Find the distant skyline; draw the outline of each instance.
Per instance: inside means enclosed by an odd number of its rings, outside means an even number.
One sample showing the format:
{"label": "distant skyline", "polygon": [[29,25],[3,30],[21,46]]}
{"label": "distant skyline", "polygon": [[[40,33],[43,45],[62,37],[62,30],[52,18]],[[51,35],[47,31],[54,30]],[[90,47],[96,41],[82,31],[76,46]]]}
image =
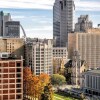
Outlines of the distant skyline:
{"label": "distant skyline", "polygon": [[[53,8],[52,10],[53,6],[54,0],[29,0],[31,1],[27,0],[0,0],[0,11],[4,11],[6,13],[11,13],[12,17],[13,20],[20,21],[25,30],[28,37],[32,37],[45,38],[52,38],[53,36],[53,28],[52,24],[53,20]],[[90,20],[92,20],[94,24],[94,28],[95,26],[96,28],[97,24],[100,24],[100,0],[75,0],[76,11],[75,12],[75,22],[76,22],[78,17],[83,14],[88,14],[90,16]]]}

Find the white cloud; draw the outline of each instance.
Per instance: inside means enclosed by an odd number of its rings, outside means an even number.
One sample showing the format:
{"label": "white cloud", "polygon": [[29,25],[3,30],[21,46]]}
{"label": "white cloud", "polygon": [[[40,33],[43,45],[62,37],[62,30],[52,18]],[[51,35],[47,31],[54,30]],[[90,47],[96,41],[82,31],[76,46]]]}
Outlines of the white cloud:
{"label": "white cloud", "polygon": [[100,11],[100,1],[96,2],[98,1],[90,1],[92,0],[88,1],[82,1],[80,0],[75,2],[76,10],[79,11]]}
{"label": "white cloud", "polygon": [[14,19],[22,19],[26,17],[24,16],[16,16],[12,15],[11,18]]}
{"label": "white cloud", "polygon": [[[53,7],[54,1],[56,0],[0,0],[0,8],[18,8],[16,9],[20,8],[35,9],[52,9]],[[73,0],[75,1],[76,9],[76,10],[85,11],[100,11],[100,1],[98,1],[98,2],[94,0],[94,1],[89,0],[91,1],[77,0]]]}
{"label": "white cloud", "polygon": [[29,28],[25,29],[26,33],[27,33],[27,37],[32,37],[45,38],[52,39],[53,38],[52,29],[53,31],[52,26],[43,26],[39,27],[33,28],[35,27],[31,28]]}
{"label": "white cloud", "polygon": [[0,8],[22,8],[35,9],[33,8],[40,9],[52,9],[53,1],[54,0],[29,0],[31,1],[27,0],[0,0]]}

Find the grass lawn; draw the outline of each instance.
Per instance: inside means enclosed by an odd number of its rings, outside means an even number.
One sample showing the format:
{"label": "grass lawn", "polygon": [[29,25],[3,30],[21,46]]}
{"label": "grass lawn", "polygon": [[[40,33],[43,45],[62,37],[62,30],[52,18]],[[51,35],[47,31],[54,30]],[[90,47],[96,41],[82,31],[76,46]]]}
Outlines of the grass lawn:
{"label": "grass lawn", "polygon": [[79,99],[75,99],[70,97],[60,95],[55,93],[54,96],[54,100],[77,100]]}

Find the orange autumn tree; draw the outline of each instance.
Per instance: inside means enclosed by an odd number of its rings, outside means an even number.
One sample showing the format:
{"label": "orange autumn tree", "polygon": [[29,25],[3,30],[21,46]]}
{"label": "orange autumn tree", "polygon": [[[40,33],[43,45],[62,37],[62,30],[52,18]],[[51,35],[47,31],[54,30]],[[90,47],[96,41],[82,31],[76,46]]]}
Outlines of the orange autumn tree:
{"label": "orange autumn tree", "polygon": [[30,94],[30,86],[32,78],[32,76],[31,69],[29,67],[25,67],[23,71],[23,76],[24,88],[24,97],[25,97]]}
{"label": "orange autumn tree", "polygon": [[42,84],[47,85],[49,82],[50,84],[50,76],[47,74],[43,73],[39,75],[39,79]]}
{"label": "orange autumn tree", "polygon": [[24,82],[24,92],[26,96],[33,98],[33,100],[37,100],[35,99],[42,100],[40,99],[41,97],[42,92],[43,94],[44,88],[44,87],[48,85],[49,82],[50,84],[50,79],[49,75],[43,73],[38,76],[34,75],[32,75],[31,69],[29,67],[25,67],[24,70],[24,76],[23,74]]}

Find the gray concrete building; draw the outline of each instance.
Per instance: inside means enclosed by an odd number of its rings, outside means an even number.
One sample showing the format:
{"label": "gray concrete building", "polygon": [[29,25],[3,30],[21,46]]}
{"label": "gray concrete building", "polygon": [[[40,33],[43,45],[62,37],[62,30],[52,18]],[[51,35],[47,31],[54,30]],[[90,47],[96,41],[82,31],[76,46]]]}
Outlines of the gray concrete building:
{"label": "gray concrete building", "polygon": [[45,73],[49,75],[52,75],[53,71],[53,63],[52,65],[53,56],[52,49],[53,49],[52,45],[51,40],[40,40],[34,39],[37,41],[31,42],[30,43],[28,42],[26,43],[25,48],[25,56],[26,66],[30,66],[32,70],[35,75],[40,75],[41,73]]}
{"label": "gray concrete building", "polygon": [[73,31],[74,29],[73,21],[74,11],[75,6],[74,5],[74,1],[72,0],[56,0],[53,7],[53,33],[54,47],[66,47],[68,43],[68,33]]}
{"label": "gray concrete building", "polygon": [[80,15],[80,18],[79,16],[78,21],[75,25],[75,32],[86,32],[87,29],[93,28],[93,24],[92,21],[89,20],[89,15]]}
{"label": "gray concrete building", "polygon": [[4,37],[15,38],[20,38],[20,22],[18,21],[7,21],[5,24],[5,32]]}

